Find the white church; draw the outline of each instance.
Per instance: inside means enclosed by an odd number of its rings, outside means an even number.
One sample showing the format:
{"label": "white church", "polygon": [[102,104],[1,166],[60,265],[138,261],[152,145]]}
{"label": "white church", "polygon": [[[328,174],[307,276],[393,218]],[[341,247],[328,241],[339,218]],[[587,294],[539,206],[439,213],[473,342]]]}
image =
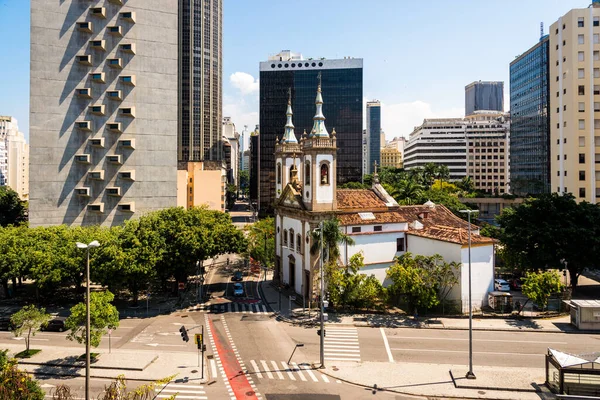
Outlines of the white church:
{"label": "white church", "polygon": [[[276,165],[276,188],[275,211],[276,236],[275,245],[275,278],[291,287],[308,302],[319,289],[319,254],[312,255],[309,250],[311,246],[311,231],[318,227],[319,223],[334,216],[339,220],[341,230],[352,238],[356,244],[340,247],[341,263],[347,263],[350,257],[359,252],[363,253],[365,266],[362,272],[369,275],[373,274],[386,286],[386,269],[393,264],[395,258],[407,252],[423,255],[441,254],[446,262],[459,262],[462,266],[459,272],[459,283],[453,289],[448,299],[461,301],[463,312],[468,310],[468,223],[455,215],[445,207],[431,202],[416,206],[400,206],[379,183],[376,172],[371,189],[336,189],[337,156],[336,133],[334,128],[331,133],[326,130],[320,84],[317,90],[314,124],[309,136],[305,131],[299,142],[294,131],[291,101],[288,101],[285,130],[281,141],[277,140],[275,147]],[[472,225],[471,249],[473,309],[478,309],[487,304],[487,292],[493,291],[494,271],[494,240],[479,235],[479,227]]]}

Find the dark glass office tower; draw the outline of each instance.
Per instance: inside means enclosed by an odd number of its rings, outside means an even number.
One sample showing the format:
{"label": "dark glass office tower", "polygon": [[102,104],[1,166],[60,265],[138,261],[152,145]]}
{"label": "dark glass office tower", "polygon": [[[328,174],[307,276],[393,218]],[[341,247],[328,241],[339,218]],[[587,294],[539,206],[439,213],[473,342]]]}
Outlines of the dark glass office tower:
{"label": "dark glass office tower", "polygon": [[286,121],[286,112],[289,89],[291,93],[295,130],[298,140],[305,129],[308,135],[312,129],[315,110],[315,98],[319,72],[321,75],[323,104],[323,112],[328,130],[336,129],[338,150],[337,159],[337,184],[353,181],[361,182],[362,173],[363,60],[350,58],[338,60],[304,60],[292,53],[284,52],[268,61],[260,63],[260,162],[258,200],[261,213],[271,213],[275,192],[275,140],[277,136],[281,139]]}
{"label": "dark glass office tower", "polygon": [[222,161],[222,0],[179,0],[179,118],[178,141],[178,162],[194,161]]}
{"label": "dark glass office tower", "polygon": [[550,154],[549,150],[550,140],[549,89],[549,39],[547,35],[542,37],[538,43],[510,63],[510,94],[511,116],[510,139],[510,173],[511,191],[516,195],[550,193]]}
{"label": "dark glass office tower", "polygon": [[367,131],[368,139],[367,141],[369,150],[368,155],[367,173],[370,174],[374,172],[374,163],[377,162],[377,165],[381,165],[380,159],[381,145],[381,105],[379,101],[371,101],[367,103]]}
{"label": "dark glass office tower", "polygon": [[476,111],[484,110],[499,111],[504,111],[504,83],[500,81],[489,82],[483,81],[477,81],[470,84],[465,87],[465,115],[467,116],[472,114]]}

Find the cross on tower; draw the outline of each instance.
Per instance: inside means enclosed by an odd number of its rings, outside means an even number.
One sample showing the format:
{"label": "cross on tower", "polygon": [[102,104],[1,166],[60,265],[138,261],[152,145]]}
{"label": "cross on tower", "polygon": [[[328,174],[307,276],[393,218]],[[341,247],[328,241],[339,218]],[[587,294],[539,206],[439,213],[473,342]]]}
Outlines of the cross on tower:
{"label": "cross on tower", "polygon": [[375,159],[374,164],[374,174],[377,174],[377,162]]}

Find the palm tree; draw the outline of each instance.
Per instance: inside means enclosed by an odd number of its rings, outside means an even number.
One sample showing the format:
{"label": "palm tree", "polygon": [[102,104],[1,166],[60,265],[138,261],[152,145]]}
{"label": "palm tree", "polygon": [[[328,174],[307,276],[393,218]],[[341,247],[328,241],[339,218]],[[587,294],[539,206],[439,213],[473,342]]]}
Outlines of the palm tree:
{"label": "palm tree", "polygon": [[447,165],[442,165],[438,166],[437,171],[438,178],[440,181],[440,190],[444,189],[443,188],[443,181],[445,180],[449,180],[450,174],[450,173],[449,169]]}
{"label": "palm tree", "polygon": [[423,174],[426,182],[428,186],[432,185],[436,176],[438,173],[439,166],[434,163],[430,162],[425,165],[423,170]]}
{"label": "palm tree", "polygon": [[406,179],[398,182],[398,183],[389,194],[396,200],[401,204],[409,205],[416,204],[422,196],[423,192],[423,187],[413,179]]}
{"label": "palm tree", "polygon": [[[340,229],[339,221],[334,217],[333,217],[323,222],[323,250],[327,257],[323,260],[324,264],[334,262],[339,259],[340,255],[338,244],[346,245],[354,245],[354,240],[348,235],[342,232]],[[321,236],[320,232],[312,231],[312,244],[309,251],[314,255],[320,253],[321,243]]]}

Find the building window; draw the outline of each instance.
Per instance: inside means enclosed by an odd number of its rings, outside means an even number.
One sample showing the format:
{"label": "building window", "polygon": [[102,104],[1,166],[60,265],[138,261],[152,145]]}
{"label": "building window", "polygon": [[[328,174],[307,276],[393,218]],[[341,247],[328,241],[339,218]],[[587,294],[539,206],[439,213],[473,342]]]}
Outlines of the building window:
{"label": "building window", "polygon": [[579,68],[578,71],[578,78],[581,79],[585,78],[585,72],[584,68]]}
{"label": "building window", "polygon": [[580,164],[584,164],[585,162],[585,154],[583,153],[579,153],[579,162]]}
{"label": "building window", "polygon": [[283,245],[287,247],[288,243],[288,232],[289,231],[285,230],[283,232]]}
{"label": "building window", "polygon": [[321,182],[322,185],[326,185],[329,184],[329,165],[325,163],[323,163],[320,168],[320,172],[321,172],[320,176]]}
{"label": "building window", "polygon": [[593,70],[594,78],[600,78],[600,68],[594,68]]}
{"label": "building window", "polygon": [[579,171],[579,180],[581,181],[585,181],[585,171]]}
{"label": "building window", "polygon": [[585,137],[583,136],[579,136],[579,147],[585,147]]}
{"label": "building window", "polygon": [[593,17],[593,26],[598,27],[596,26],[600,26],[600,17]]}
{"label": "building window", "polygon": [[593,57],[594,61],[600,61],[600,51],[593,51]]}
{"label": "building window", "polygon": [[584,130],[585,128],[585,120],[583,119],[579,119],[579,128],[580,130]]}
{"label": "building window", "polygon": [[352,233],[360,233],[361,231],[361,227],[352,227]]}
{"label": "building window", "polygon": [[585,188],[579,188],[579,197],[584,198],[586,197],[586,192]]}
{"label": "building window", "polygon": [[594,85],[594,95],[600,95],[600,85]]}
{"label": "building window", "polygon": [[600,102],[594,102],[594,110],[595,112],[599,112],[600,110]]}
{"label": "building window", "polygon": [[578,44],[583,44],[585,43],[584,39],[584,35],[583,34],[579,34],[578,37]]}
{"label": "building window", "polygon": [[598,34],[594,34],[593,37],[593,43],[595,44],[599,44],[600,42],[600,35]]}
{"label": "building window", "polygon": [[579,51],[581,52],[578,52],[578,61],[580,61],[580,62],[585,60],[584,56],[584,52],[583,51]]}
{"label": "building window", "polygon": [[380,225],[376,225],[378,226],[374,226],[374,232],[381,232],[382,230],[382,226]]}
{"label": "building window", "polygon": [[585,95],[585,86],[583,85],[579,85],[578,88],[578,94],[581,95]]}
{"label": "building window", "polygon": [[281,184],[282,178],[281,164],[279,162],[277,165],[277,184]]}
{"label": "building window", "polygon": [[399,238],[397,238],[397,252],[404,252],[405,250],[405,238],[403,237]]}
{"label": "building window", "polygon": [[297,248],[297,252],[301,254],[302,252],[302,244],[301,235],[299,234],[297,234],[296,242]]}
{"label": "building window", "polygon": [[578,17],[577,26],[580,27],[584,27],[584,18],[582,17]]}
{"label": "building window", "polygon": [[307,161],[305,163],[305,183],[306,185],[310,185],[310,163],[311,162]]}
{"label": "building window", "polygon": [[594,129],[600,129],[600,119],[594,119]]}
{"label": "building window", "polygon": [[578,108],[579,112],[585,112],[585,103],[583,102],[579,102],[578,104]]}
{"label": "building window", "polygon": [[289,233],[290,249],[292,249],[293,250],[295,246],[294,245],[294,230],[292,229],[290,229]]}

